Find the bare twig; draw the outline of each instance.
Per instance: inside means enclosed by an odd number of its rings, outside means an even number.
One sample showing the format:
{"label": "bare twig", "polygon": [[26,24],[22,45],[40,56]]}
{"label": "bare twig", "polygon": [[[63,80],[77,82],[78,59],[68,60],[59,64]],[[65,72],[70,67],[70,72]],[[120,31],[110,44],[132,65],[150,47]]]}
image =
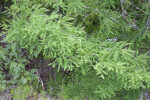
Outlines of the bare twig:
{"label": "bare twig", "polygon": [[[91,8],[94,10],[102,14],[103,16],[104,14],[98,9]],[[120,22],[115,19],[111,17],[109,17],[110,19],[117,23]],[[89,9],[90,9],[90,7],[84,6],[83,5],[84,8]]]}
{"label": "bare twig", "polygon": [[132,5],[137,9],[143,12],[143,13],[147,13],[146,12],[138,7],[132,3],[130,4]]}
{"label": "bare twig", "polygon": [[114,39],[106,39],[109,41],[113,42],[117,42],[119,40],[116,38],[112,38]]}
{"label": "bare twig", "polygon": [[40,79],[40,75],[38,71],[36,71],[36,75],[37,73],[39,84],[40,82],[44,91],[45,89],[44,84],[41,78]]}
{"label": "bare twig", "polygon": [[[144,31],[147,27],[149,30],[150,26],[150,12],[148,15],[148,18],[146,22],[144,27],[140,33],[138,33],[134,39],[137,38],[140,34],[144,34]],[[148,0],[148,3],[150,3],[150,0]],[[150,10],[150,6],[149,4],[149,8]],[[150,41],[149,39],[149,43],[150,45]]]}
{"label": "bare twig", "polygon": [[122,13],[123,18],[127,21],[130,27],[136,29],[136,30],[140,30],[136,24],[134,23],[136,22],[132,22],[132,25],[127,19],[128,13],[124,8],[123,6],[124,0],[120,0],[121,3]]}
{"label": "bare twig", "polygon": [[87,15],[82,19],[84,19],[91,15],[93,13],[91,13]]}
{"label": "bare twig", "polygon": [[[148,15],[148,18],[142,31],[142,34],[144,34],[144,30],[147,28],[150,28],[150,12]],[[150,3],[150,0],[148,0],[148,3]],[[149,8],[150,10],[150,6],[149,4]]]}

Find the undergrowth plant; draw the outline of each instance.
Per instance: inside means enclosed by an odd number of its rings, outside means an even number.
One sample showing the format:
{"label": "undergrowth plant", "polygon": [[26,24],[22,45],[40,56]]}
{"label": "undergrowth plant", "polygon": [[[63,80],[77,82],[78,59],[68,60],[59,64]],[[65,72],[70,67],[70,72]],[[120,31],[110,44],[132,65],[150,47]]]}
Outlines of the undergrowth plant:
{"label": "undergrowth plant", "polygon": [[[7,69],[9,72],[9,75],[13,77],[9,79],[14,81],[14,84],[27,84],[32,81],[39,80],[35,75],[36,70],[34,65],[30,70],[25,70],[29,60],[34,58],[48,60],[52,62],[48,64],[56,68],[59,72],[61,68],[69,74],[64,78],[56,76],[55,82],[60,89],[56,93],[65,99],[71,99],[75,100],[88,98],[90,100],[106,99],[107,100],[112,98],[130,100],[137,100],[142,92],[150,88],[150,81],[149,64],[150,58],[148,54],[150,38],[149,25],[150,20],[149,17],[149,6],[150,2],[143,0],[142,6],[133,0],[122,0],[118,1],[114,0],[96,0],[92,1],[88,0],[41,0],[12,0],[13,4],[5,11],[11,19],[3,21],[3,32],[6,36],[3,42],[8,42],[7,46],[0,50],[0,62],[2,62],[0,71],[1,89],[4,88],[3,84],[7,83],[6,78],[3,74]],[[145,14],[140,17],[136,14]],[[137,8],[136,5],[143,8]],[[47,80],[47,87],[49,82]]]}

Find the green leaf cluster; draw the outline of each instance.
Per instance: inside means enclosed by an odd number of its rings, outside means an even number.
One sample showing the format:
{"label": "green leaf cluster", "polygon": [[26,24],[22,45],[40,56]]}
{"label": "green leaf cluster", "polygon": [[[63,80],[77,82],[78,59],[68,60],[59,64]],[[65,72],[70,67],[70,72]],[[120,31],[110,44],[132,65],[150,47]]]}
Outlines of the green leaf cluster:
{"label": "green leaf cluster", "polygon": [[[61,77],[56,80],[57,82],[62,80],[62,84],[59,82],[60,93],[63,98],[72,99],[86,99],[92,100],[118,98],[122,98],[128,100],[137,100],[141,92],[150,88],[150,78],[149,65],[150,57],[148,54],[150,39],[149,22],[149,7],[146,0],[140,1],[136,3],[130,0],[126,0],[122,6],[121,2],[114,0],[96,0],[92,1],[88,0],[72,0],[71,2],[68,0],[17,0],[13,0],[13,3],[10,8],[6,11],[11,20],[6,20],[3,24],[3,34],[7,34],[5,39],[8,45],[0,50],[0,61],[5,64],[0,65],[2,70],[7,69],[10,75],[13,75],[13,79],[15,82],[19,81],[25,84],[29,81],[33,81],[38,79],[34,77],[34,71],[27,71],[25,68],[29,59],[37,58],[51,61],[50,65],[54,66],[59,71],[63,70],[68,72],[69,74],[66,79]],[[2,80],[5,76],[2,75],[3,71],[0,71],[0,79]],[[125,19],[124,12],[124,8],[128,13]],[[145,13],[140,17],[136,15]],[[117,41],[109,41],[113,39],[117,39]],[[135,24],[139,27],[135,29]],[[21,50],[25,50],[25,56],[23,51]],[[137,8],[136,6],[140,7],[141,9]]]}

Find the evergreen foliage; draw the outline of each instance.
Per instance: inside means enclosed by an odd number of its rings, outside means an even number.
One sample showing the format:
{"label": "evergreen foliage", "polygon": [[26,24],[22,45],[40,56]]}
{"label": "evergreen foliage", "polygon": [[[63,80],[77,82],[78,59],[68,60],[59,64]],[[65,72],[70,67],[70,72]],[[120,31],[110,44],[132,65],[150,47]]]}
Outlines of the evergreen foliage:
{"label": "evergreen foliage", "polygon": [[[16,0],[12,0],[13,4],[5,12],[10,18],[10,20],[7,19],[3,20],[3,31],[2,35],[6,34],[1,43],[8,43],[0,49],[0,89],[3,90],[13,84],[28,84],[31,82],[38,83],[39,77],[37,73],[38,63],[29,70],[26,68],[31,59],[42,59],[50,61],[49,65],[57,69],[55,80],[51,79],[51,81],[44,80],[46,86],[50,88],[54,84],[58,87],[56,93],[64,99],[71,99],[76,100],[83,99],[96,100],[100,99],[104,100],[115,99],[136,100],[140,97],[141,93],[150,88],[150,74],[149,70],[150,62],[150,29],[149,31],[150,23],[150,1],[144,0],[119,0],[93,0],[95,1],[87,0]],[[8,70],[8,76],[5,76],[7,72]],[[42,87],[44,87],[42,81],[41,83]],[[53,95],[48,89],[46,90]],[[65,76],[64,73],[68,73]]]}

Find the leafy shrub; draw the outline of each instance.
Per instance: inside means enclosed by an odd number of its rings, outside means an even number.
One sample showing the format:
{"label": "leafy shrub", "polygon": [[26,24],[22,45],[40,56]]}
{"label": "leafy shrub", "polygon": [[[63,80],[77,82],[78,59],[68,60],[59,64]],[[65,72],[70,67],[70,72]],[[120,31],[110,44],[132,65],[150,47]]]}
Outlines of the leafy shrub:
{"label": "leafy shrub", "polygon": [[[123,4],[120,9],[116,7],[120,4],[118,2],[107,0],[104,2],[100,0],[96,0],[92,3],[88,0],[73,0],[71,3],[67,0],[62,1],[62,0],[57,1],[53,0],[45,0],[41,1],[37,0],[22,0],[18,1],[14,0],[13,2],[14,4],[6,11],[9,16],[11,16],[11,20],[7,22],[10,24],[3,23],[4,33],[7,33],[6,37],[7,45],[6,50],[1,50],[0,62],[6,62],[7,65],[2,65],[1,69],[5,69],[9,70],[9,74],[14,76],[12,77],[16,84],[18,81],[25,84],[26,82],[37,80],[38,77],[30,78],[35,75],[36,70],[27,71],[25,68],[28,62],[28,59],[32,59],[35,58],[49,60],[51,61],[50,65],[57,68],[57,70],[63,69],[69,73],[67,78],[63,78],[61,77],[56,80],[59,85],[55,85],[61,89],[58,89],[63,98],[82,99],[86,98],[95,100],[100,99],[123,98],[129,100],[136,100],[139,96],[141,92],[149,88],[150,86],[149,60],[150,58],[147,54],[148,44],[149,40],[149,33],[145,30],[143,23],[147,22],[146,18],[140,22],[143,26],[139,26],[140,30],[133,29],[132,20],[133,9],[129,10],[129,17],[124,19],[124,12],[122,12],[122,17],[118,17],[121,13],[119,12],[124,11]],[[109,42],[110,38],[119,38],[119,42],[110,41]],[[137,46],[140,40],[145,46]],[[132,3],[128,0],[124,6],[124,7],[128,7],[127,2],[128,4]],[[2,81],[5,77],[0,74],[0,78]],[[139,21],[139,17],[134,19]],[[140,34],[135,37],[137,32]],[[60,83],[59,80],[65,80]],[[143,10],[147,10],[146,6]],[[101,3],[101,6],[96,5]],[[149,15],[147,12],[145,16]],[[91,16],[88,14],[92,13]],[[143,38],[139,37],[142,35]],[[133,38],[136,37],[135,41]],[[84,17],[86,19],[81,19]],[[82,20],[84,22],[82,25]],[[141,34],[141,29],[143,31]],[[8,60],[6,60],[6,56]],[[138,38],[141,40],[136,39]]]}

